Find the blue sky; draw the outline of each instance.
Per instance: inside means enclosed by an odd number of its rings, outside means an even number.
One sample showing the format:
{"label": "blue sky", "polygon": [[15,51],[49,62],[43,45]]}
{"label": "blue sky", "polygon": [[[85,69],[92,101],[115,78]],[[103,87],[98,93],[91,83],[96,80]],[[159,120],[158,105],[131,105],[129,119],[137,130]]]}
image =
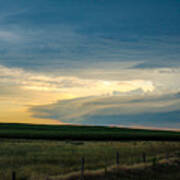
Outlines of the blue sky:
{"label": "blue sky", "polygon": [[[30,113],[28,117],[29,121],[35,117],[46,119],[51,116],[41,117],[35,109],[41,107],[41,111],[44,112],[43,107],[50,104],[53,106],[62,100],[65,101],[71,99],[78,101],[79,98],[99,97],[110,96],[140,98],[136,96],[142,95],[144,99],[148,96],[168,97],[166,95],[174,95],[180,92],[180,87],[178,77],[180,70],[180,1],[176,0],[139,0],[135,1],[131,0],[62,0],[37,0],[27,1],[19,0],[16,4],[13,0],[0,1],[0,80],[1,84],[0,95],[2,99],[1,104],[3,114],[7,113],[5,109],[6,106],[12,106],[11,112],[20,113],[21,111]],[[143,117],[141,115],[131,118],[136,122],[137,117],[142,117],[138,126],[159,126],[154,119],[161,119],[157,111],[155,116],[150,116],[147,123],[143,122]],[[173,114],[170,119],[176,119],[176,125],[170,120],[163,127],[180,127],[177,122],[177,112],[179,109],[172,110],[165,108],[167,113]],[[95,122],[95,120],[88,120],[90,116],[95,118],[94,111],[87,113],[83,112],[82,118],[78,117],[85,124]],[[106,119],[112,118],[113,114],[105,116],[102,111],[100,124],[107,124]],[[115,124],[120,125],[135,124],[137,123],[124,123],[122,118],[117,119]],[[62,122],[67,122],[58,115],[54,118],[50,118],[50,122],[54,120]],[[12,121],[12,118],[3,115],[0,119],[5,120]],[[33,100],[40,96],[40,99],[47,99],[48,102]],[[75,122],[73,117],[72,121],[70,117],[67,123]],[[180,103],[173,100],[174,106]],[[20,108],[17,111],[13,106]],[[9,99],[13,98],[13,104]]]}

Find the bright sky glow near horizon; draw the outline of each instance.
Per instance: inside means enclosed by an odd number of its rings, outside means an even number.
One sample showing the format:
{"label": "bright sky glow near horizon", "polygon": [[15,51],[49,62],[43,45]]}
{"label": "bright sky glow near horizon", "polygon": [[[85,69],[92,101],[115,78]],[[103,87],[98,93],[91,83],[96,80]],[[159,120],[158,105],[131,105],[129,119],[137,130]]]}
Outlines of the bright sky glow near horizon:
{"label": "bright sky glow near horizon", "polygon": [[135,1],[131,0],[44,0],[18,1],[8,0],[4,1],[0,0],[0,118],[0,122],[8,122],[50,124],[60,124],[109,125],[115,125],[133,127],[171,128],[180,129],[180,0],[139,0]]}

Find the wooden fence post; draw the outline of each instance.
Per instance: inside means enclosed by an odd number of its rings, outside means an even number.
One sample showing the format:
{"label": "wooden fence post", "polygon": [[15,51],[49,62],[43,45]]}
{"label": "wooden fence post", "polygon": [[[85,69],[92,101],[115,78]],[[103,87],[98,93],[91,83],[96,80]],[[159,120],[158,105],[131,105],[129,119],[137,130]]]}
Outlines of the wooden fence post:
{"label": "wooden fence post", "polygon": [[14,170],[12,173],[12,180],[16,180],[16,172]]}
{"label": "wooden fence post", "polygon": [[84,156],[81,161],[81,180],[84,180],[84,169],[85,161]]}
{"label": "wooden fence post", "polygon": [[153,167],[155,167],[157,163],[157,158],[155,156],[153,159]]}
{"label": "wooden fence post", "polygon": [[157,180],[158,179],[157,175],[156,168],[155,168],[157,164],[157,158],[155,156],[153,159],[153,164],[154,174],[154,178],[153,179]]}
{"label": "wooden fence post", "polygon": [[166,158],[168,161],[169,157],[169,152],[167,152],[166,154]]}
{"label": "wooden fence post", "polygon": [[107,175],[107,168],[106,165],[104,171],[105,169],[105,178]]}
{"label": "wooden fence post", "polygon": [[143,158],[143,162],[146,163],[146,153],[144,151],[142,156]]}
{"label": "wooden fence post", "polygon": [[117,152],[116,155],[116,163],[118,167],[119,164],[119,152]]}

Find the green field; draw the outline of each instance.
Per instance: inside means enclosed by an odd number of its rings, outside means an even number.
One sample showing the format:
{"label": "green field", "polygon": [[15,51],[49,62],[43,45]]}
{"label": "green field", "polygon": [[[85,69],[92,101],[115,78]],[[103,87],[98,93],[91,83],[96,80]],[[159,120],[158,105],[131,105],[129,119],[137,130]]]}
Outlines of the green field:
{"label": "green field", "polygon": [[[81,162],[83,157],[85,160],[85,180],[111,180],[122,179],[127,180],[150,179],[159,179],[176,180],[180,179],[180,141],[179,143],[180,135],[178,132],[162,131],[153,131],[118,128],[78,126],[65,126],[37,125],[15,124],[0,124],[0,180],[12,180],[12,172],[15,171],[18,180],[76,180],[80,178]],[[116,158],[118,152],[119,154],[119,166],[116,165],[117,158]],[[146,153],[146,162],[143,162],[143,153]],[[105,173],[105,168],[108,171]]]}
{"label": "green field", "polygon": [[165,140],[176,141],[180,140],[180,132],[165,131],[145,130],[133,129],[109,127],[87,126],[69,126],[47,125],[38,125],[18,124],[0,124],[0,138],[13,138],[30,139],[63,140],[84,140],[89,141],[93,140],[102,141],[104,140],[107,141],[132,140],[161,140],[161,141]]}
{"label": "green field", "polygon": [[[47,180],[47,178],[51,180],[62,180],[64,175],[67,175],[71,177],[70,173],[75,172],[79,172],[81,168],[81,160],[83,156],[85,159],[85,173],[88,170],[97,170],[102,169],[103,174],[101,179],[104,179],[104,168],[107,167],[109,173],[112,171],[110,167],[116,164],[116,153],[119,152],[119,165],[133,166],[138,167],[143,161],[142,155],[145,151],[147,156],[147,161],[145,164],[152,164],[154,158],[156,158],[158,163],[161,160],[166,159],[167,153],[168,153],[169,158],[174,157],[179,159],[180,151],[180,143],[176,142],[166,142],[140,141],[118,142],[100,142],[86,141],[82,142],[72,141],[62,141],[28,140],[15,140],[1,139],[0,148],[0,179],[7,180],[11,180],[12,171],[16,171],[18,180]],[[166,168],[163,174],[175,179],[174,174],[179,177],[180,177],[179,171],[180,165],[174,164],[171,163],[171,167]],[[125,173],[125,171],[118,176],[120,177],[124,176],[129,178],[129,173]],[[147,174],[143,172],[143,177],[147,175],[152,171],[153,176],[153,169],[147,170]],[[140,171],[135,169],[134,179],[135,180]],[[95,172],[95,176],[89,179],[99,179]],[[113,179],[114,173],[111,174],[108,179]],[[94,173],[90,172],[88,177]],[[157,174],[160,170],[156,170]]]}

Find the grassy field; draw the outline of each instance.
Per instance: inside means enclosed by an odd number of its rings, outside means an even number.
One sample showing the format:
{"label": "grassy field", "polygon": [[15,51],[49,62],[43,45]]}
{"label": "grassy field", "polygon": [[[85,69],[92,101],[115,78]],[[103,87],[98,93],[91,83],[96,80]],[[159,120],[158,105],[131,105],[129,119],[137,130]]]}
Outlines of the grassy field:
{"label": "grassy field", "polygon": [[[0,179],[11,180],[12,171],[16,171],[18,180],[45,180],[48,178],[54,180],[58,180],[63,179],[62,175],[63,176],[73,172],[78,172],[81,168],[81,158],[84,157],[85,159],[85,171],[90,170],[94,170],[103,169],[103,173],[106,166],[107,168],[116,164],[116,153],[119,152],[119,164],[128,166],[137,165],[143,162],[142,154],[146,151],[147,159],[147,163],[152,164],[153,159],[155,158],[159,161],[165,159],[168,152],[169,158],[174,156],[179,159],[180,147],[180,142],[166,142],[140,141],[118,142],[94,142],[86,141],[82,142],[72,141],[56,141],[34,140],[1,139],[0,148]],[[178,167],[180,170],[180,165],[176,166],[174,167],[166,168],[165,173],[170,170],[172,173],[171,177],[175,174],[179,174]],[[114,172],[112,175],[107,179],[113,179]],[[151,173],[148,169],[144,172]],[[121,172],[120,177],[125,176]],[[170,176],[170,172],[166,175]],[[96,179],[95,175],[92,179]]]}
{"label": "grassy field", "polygon": [[30,139],[63,140],[86,140],[86,141],[90,140],[90,141],[94,140],[101,141],[105,140],[106,141],[110,141],[115,140],[113,141],[124,140],[161,140],[161,141],[165,140],[176,141],[180,140],[180,132],[162,131],[133,129],[109,127],[87,126],[69,126],[47,125],[38,125],[18,124],[0,124],[0,138],[11,138]]}
{"label": "grassy field", "polygon": [[[105,179],[109,180],[122,179],[155,179],[165,179],[169,180],[174,179],[180,179],[180,133],[167,131],[154,131],[120,128],[73,126],[29,125],[25,124],[0,124],[0,180],[12,180],[12,172],[15,171],[18,180],[75,180],[79,179],[81,166],[81,162],[82,158],[85,158],[85,180],[96,179],[100,180]],[[117,168],[116,162],[117,151],[119,154],[119,164]],[[146,163],[143,162],[143,153],[146,153]],[[105,169],[107,169],[106,177],[105,174]],[[156,166],[152,165],[155,161]]]}

